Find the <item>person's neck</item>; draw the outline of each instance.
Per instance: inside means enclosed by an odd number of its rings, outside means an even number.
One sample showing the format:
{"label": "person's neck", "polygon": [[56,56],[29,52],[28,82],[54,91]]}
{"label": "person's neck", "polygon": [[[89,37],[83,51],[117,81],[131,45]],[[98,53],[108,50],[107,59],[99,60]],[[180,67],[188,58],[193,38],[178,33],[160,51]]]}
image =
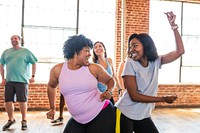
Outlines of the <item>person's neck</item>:
{"label": "person's neck", "polygon": [[16,50],[17,50],[21,48],[19,45],[17,45],[12,47]]}
{"label": "person's neck", "polygon": [[146,56],[144,56],[140,61],[139,59],[139,63],[144,67],[147,67],[148,65],[148,61]]}
{"label": "person's neck", "polygon": [[105,57],[103,56],[98,56],[98,61],[105,61]]}
{"label": "person's neck", "polygon": [[67,61],[67,63],[68,69],[73,70],[77,70],[83,66],[77,63],[76,62],[74,59],[71,59]]}

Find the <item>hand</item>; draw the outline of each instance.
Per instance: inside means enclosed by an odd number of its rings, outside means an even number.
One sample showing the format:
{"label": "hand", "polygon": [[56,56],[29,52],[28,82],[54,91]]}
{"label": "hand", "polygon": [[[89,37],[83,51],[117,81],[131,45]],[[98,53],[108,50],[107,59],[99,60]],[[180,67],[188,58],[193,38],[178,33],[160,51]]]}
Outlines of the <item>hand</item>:
{"label": "hand", "polygon": [[54,119],[54,118],[56,111],[55,109],[52,109],[48,112],[47,112],[46,116],[47,114],[47,119],[55,120]]}
{"label": "hand", "polygon": [[35,81],[34,77],[33,77],[30,79],[29,80],[30,83],[34,83]]}
{"label": "hand", "polygon": [[2,79],[2,85],[5,86],[6,82],[6,80],[4,79]]}
{"label": "hand", "polygon": [[176,96],[165,96],[167,97],[163,97],[163,98],[165,102],[170,104],[174,102],[178,97]]}
{"label": "hand", "polygon": [[110,100],[112,97],[111,93],[108,91],[104,91],[106,92],[103,92],[100,96],[101,101],[104,101],[106,99]]}
{"label": "hand", "polygon": [[167,12],[165,13],[167,16],[169,22],[171,26],[177,25],[175,23],[176,15],[171,11],[172,12]]}

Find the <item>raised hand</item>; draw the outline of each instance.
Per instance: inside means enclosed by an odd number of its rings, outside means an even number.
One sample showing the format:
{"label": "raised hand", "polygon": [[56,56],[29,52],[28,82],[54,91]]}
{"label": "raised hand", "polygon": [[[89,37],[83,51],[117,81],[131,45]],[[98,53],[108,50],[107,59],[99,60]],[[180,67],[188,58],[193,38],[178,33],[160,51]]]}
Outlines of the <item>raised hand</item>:
{"label": "raised hand", "polygon": [[167,16],[169,22],[171,26],[171,27],[173,30],[178,29],[178,25],[176,24],[175,23],[176,15],[171,11],[172,12],[167,12],[165,13]]}

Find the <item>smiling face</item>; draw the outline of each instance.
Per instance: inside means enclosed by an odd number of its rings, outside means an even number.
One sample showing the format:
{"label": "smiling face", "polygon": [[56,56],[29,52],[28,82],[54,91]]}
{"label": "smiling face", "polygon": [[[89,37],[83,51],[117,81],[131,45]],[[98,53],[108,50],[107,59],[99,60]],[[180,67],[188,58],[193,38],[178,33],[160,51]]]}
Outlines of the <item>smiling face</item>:
{"label": "smiling face", "polygon": [[97,56],[103,55],[104,57],[105,55],[105,51],[106,53],[104,45],[102,43],[98,42],[96,43],[95,44],[93,48],[94,52]]}
{"label": "smiling face", "polygon": [[139,61],[143,59],[145,55],[144,54],[144,50],[143,46],[139,40],[135,38],[134,38],[130,41],[129,48],[129,57],[136,61]]}
{"label": "smiling face", "polygon": [[12,43],[13,47],[17,48],[18,46],[19,48],[20,40],[19,36],[15,35],[14,34],[11,38],[11,45]]}
{"label": "smiling face", "polygon": [[90,48],[88,47],[83,47],[83,49],[79,52],[78,56],[77,54],[75,55],[78,62],[78,64],[82,65],[83,66],[88,66],[89,64],[89,60],[91,55],[90,52]]}

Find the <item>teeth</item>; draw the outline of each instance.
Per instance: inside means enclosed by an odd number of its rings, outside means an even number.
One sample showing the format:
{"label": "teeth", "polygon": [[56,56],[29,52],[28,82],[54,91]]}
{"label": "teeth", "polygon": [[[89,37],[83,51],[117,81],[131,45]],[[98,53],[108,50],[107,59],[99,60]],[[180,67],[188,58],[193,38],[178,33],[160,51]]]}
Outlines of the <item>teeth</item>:
{"label": "teeth", "polygon": [[138,54],[134,53],[132,54],[132,58],[136,56]]}

